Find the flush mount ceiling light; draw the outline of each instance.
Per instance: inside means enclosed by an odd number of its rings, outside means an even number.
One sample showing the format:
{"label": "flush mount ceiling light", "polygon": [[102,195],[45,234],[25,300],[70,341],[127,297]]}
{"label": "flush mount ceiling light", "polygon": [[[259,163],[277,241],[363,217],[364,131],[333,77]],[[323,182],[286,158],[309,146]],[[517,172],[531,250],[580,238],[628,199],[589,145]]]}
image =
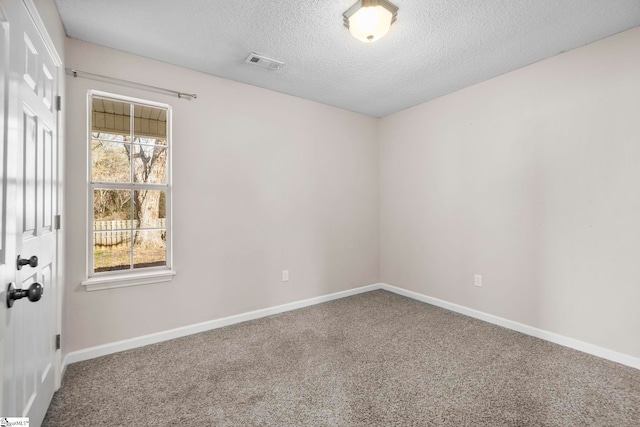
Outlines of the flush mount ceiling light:
{"label": "flush mount ceiling light", "polygon": [[364,42],[374,42],[381,38],[388,32],[391,25],[396,19],[398,7],[386,0],[359,0],[346,11],[343,14],[344,20],[344,24],[355,38]]}

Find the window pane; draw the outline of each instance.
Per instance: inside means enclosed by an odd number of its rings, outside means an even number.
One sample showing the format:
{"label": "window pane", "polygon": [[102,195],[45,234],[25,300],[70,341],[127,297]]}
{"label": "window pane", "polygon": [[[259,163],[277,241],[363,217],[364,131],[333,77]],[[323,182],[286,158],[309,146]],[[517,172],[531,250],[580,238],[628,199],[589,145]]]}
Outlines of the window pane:
{"label": "window pane", "polygon": [[130,171],[130,162],[129,158],[130,152],[130,145],[128,144],[104,141],[93,139],[92,144],[92,181],[97,182],[131,182]]}
{"label": "window pane", "polygon": [[125,135],[130,135],[131,118],[130,117],[130,104],[128,103],[94,97],[92,107],[92,132],[102,132],[110,134]]}
{"label": "window pane", "polygon": [[94,189],[94,230],[130,229],[132,212],[131,209],[131,190],[120,190]]}
{"label": "window pane", "polygon": [[159,146],[133,144],[134,156],[134,182],[141,183],[166,183],[167,152],[167,148]]}
{"label": "window pane", "polygon": [[139,268],[157,266],[166,266],[166,230],[140,230],[135,232],[135,239],[133,247],[134,259],[134,268]]}
{"label": "window pane", "polygon": [[166,192],[153,190],[140,190],[134,192],[134,219],[137,228],[145,229],[152,228],[166,228]]}
{"label": "window pane", "polygon": [[130,142],[130,134],[123,135],[125,134],[114,134],[102,132],[92,132],[92,139],[109,142]]}
{"label": "window pane", "polygon": [[160,144],[166,145],[167,127],[167,111],[164,109],[156,108],[148,106],[136,105],[134,107],[134,130],[135,142],[139,142],[143,143],[142,139],[153,140],[157,139],[164,141]]}
{"label": "window pane", "polygon": [[148,145],[153,145],[166,146],[167,142],[166,138],[156,138],[140,137],[136,136],[133,140],[137,143]]}
{"label": "window pane", "polygon": [[113,231],[94,232],[94,271],[97,272],[121,270],[126,269],[130,269],[131,265],[131,232],[120,230],[111,230]]}
{"label": "window pane", "polygon": [[92,95],[90,103],[90,185],[93,192],[94,215],[91,221],[93,241],[92,253],[94,261],[94,272],[105,272],[167,265],[167,217],[169,186],[169,126],[168,119],[170,112],[167,107],[155,107]]}

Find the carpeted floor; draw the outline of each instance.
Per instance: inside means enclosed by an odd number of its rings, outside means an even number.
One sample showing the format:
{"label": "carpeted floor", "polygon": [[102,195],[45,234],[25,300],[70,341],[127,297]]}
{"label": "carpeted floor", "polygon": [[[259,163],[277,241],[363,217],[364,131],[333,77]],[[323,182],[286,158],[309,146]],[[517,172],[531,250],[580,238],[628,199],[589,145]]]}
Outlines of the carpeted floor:
{"label": "carpeted floor", "polygon": [[640,371],[383,291],[375,291],[348,298],[70,365],[47,413],[44,426],[259,426],[475,426],[640,426]]}

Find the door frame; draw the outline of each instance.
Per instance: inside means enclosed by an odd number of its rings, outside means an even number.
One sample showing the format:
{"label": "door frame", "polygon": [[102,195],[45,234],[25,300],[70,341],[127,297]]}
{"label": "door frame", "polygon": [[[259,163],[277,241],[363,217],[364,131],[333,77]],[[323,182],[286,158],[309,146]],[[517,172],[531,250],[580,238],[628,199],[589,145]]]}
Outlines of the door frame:
{"label": "door frame", "polygon": [[[54,44],[33,0],[21,0],[32,20],[47,50],[58,69],[56,81],[58,95],[64,100],[65,81],[66,75],[63,61]],[[56,247],[54,253],[54,260],[56,272],[57,293],[55,298],[56,334],[62,334],[62,304],[64,293],[64,234],[62,230],[62,223],[56,233]],[[53,215],[59,215],[63,218],[64,205],[62,172],[64,165],[64,148],[63,144],[64,126],[64,109],[60,108],[56,115],[56,145],[57,149],[56,156],[56,174],[55,178],[57,183],[56,192],[56,211]],[[55,387],[56,391],[60,386],[62,379],[62,341],[61,348],[55,352],[54,369]]]}

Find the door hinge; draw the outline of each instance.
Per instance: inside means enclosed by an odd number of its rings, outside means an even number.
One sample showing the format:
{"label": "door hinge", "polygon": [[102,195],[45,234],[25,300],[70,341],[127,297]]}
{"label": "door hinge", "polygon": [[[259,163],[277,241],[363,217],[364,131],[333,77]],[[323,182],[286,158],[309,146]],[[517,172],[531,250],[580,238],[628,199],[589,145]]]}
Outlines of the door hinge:
{"label": "door hinge", "polygon": [[56,230],[60,230],[61,226],[61,215],[55,215],[54,218],[54,229]]}
{"label": "door hinge", "polygon": [[56,107],[57,111],[61,111],[61,96],[56,96]]}
{"label": "door hinge", "polygon": [[56,350],[60,350],[61,346],[61,335],[59,334],[57,334],[55,338],[55,348]]}

